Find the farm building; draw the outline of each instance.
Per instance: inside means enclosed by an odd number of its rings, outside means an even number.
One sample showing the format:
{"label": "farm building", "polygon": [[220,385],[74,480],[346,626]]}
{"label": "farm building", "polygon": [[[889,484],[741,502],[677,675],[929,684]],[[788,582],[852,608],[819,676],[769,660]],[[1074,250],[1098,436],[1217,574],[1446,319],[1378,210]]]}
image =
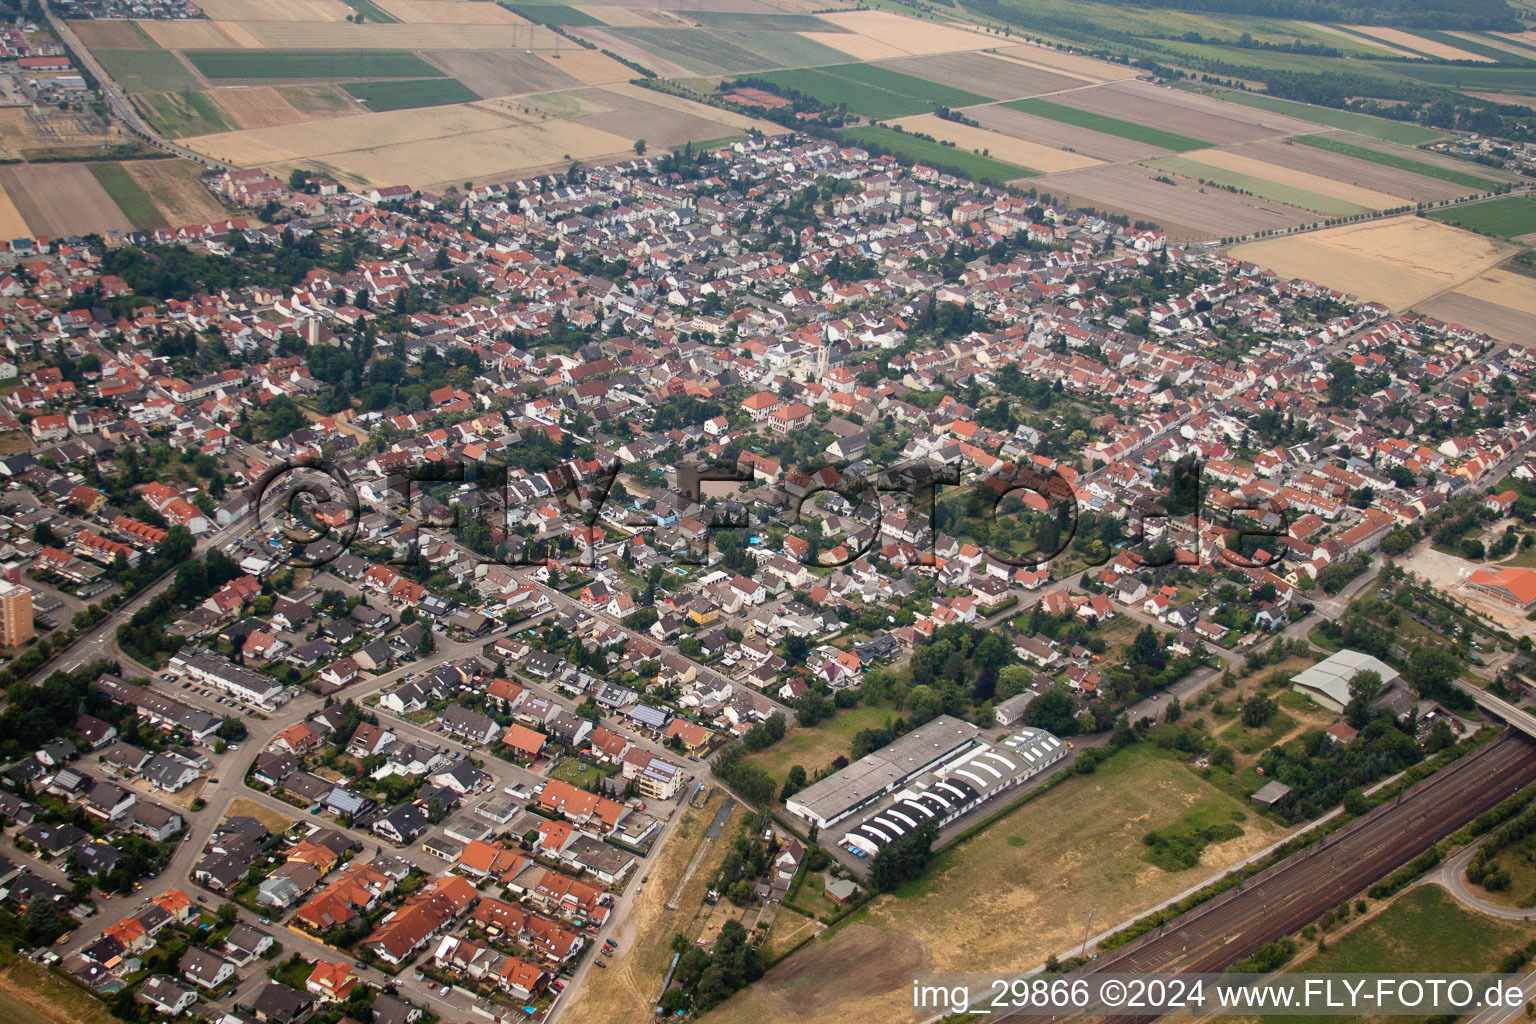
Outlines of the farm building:
{"label": "farm building", "polygon": [[1345,649],[1299,673],[1291,679],[1291,689],[1308,697],[1328,710],[1341,712],[1350,699],[1349,683],[1358,672],[1370,670],[1379,673],[1385,688],[1389,688],[1401,679],[1399,673],[1375,657],[1351,650]]}

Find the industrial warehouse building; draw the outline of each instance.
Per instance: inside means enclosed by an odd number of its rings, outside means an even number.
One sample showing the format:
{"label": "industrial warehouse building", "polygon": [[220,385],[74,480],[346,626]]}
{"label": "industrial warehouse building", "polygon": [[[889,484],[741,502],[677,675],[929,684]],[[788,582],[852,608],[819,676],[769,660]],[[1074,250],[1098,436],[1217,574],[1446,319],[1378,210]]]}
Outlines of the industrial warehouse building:
{"label": "industrial warehouse building", "polygon": [[1350,699],[1349,683],[1359,671],[1375,671],[1381,676],[1384,691],[1395,685],[1401,678],[1397,671],[1375,657],[1345,648],[1291,678],[1291,689],[1308,697],[1326,709],[1341,713]]}
{"label": "industrial warehouse building", "polygon": [[981,744],[978,727],[947,715],[942,715],[799,792],[785,803],[788,810],[823,829],[865,808],[923,774],[940,768]]}
{"label": "industrial warehouse building", "polygon": [[940,829],[998,795],[1016,787],[1060,761],[1069,752],[1066,744],[1049,732],[1027,728],[994,745],[981,742],[937,771],[922,774],[898,794],[892,803],[867,818],[843,837],[842,843],[872,856],[885,846],[905,836],[927,820],[934,820]]}

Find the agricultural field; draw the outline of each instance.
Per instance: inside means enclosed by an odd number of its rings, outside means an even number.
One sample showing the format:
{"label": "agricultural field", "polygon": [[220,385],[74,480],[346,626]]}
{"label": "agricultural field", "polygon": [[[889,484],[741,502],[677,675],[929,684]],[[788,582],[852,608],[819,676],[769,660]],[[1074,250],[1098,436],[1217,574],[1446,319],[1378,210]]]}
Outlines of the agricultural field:
{"label": "agricultural field", "polygon": [[386,111],[446,105],[473,101],[481,98],[457,80],[449,78],[430,78],[416,80],[382,81],[346,84],[343,88],[371,110]]}
{"label": "agricultural field", "polygon": [[1086,84],[1084,79],[985,54],[947,54],[938,56],[911,58],[882,62],[876,66],[906,75],[997,99],[1009,99],[1031,96],[1073,88]]}
{"label": "agricultural field", "polygon": [[1465,283],[1500,262],[1513,251],[1513,246],[1420,217],[1403,216],[1235,246],[1230,254],[1276,271],[1283,277],[1299,277],[1385,304],[1397,312]]}
{"label": "agricultural field", "polygon": [[1436,220],[1481,233],[1511,239],[1536,233],[1536,199],[1528,195],[1508,196],[1483,202],[1432,211],[1426,215]]}
{"label": "agricultural field", "polygon": [[231,216],[203,183],[199,165],[185,159],[154,159],[150,160],[127,161],[121,164],[145,192],[151,196],[163,219],[171,227],[208,223]]}
{"label": "agricultural field", "polygon": [[149,193],[122,163],[93,163],[86,165],[90,172],[112,200],[136,229],[146,230],[167,227],[168,223]]}
{"label": "agricultural field", "polygon": [[1536,278],[1519,269],[1513,260],[1485,271],[1451,291],[1442,293],[1415,307],[1420,312],[1485,333],[1507,343],[1525,345],[1536,343]]}
{"label": "agricultural field", "polygon": [[[220,88],[212,95],[237,128],[244,129],[267,127],[295,123],[306,119],[306,115],[276,88],[269,86]],[[210,129],[190,134],[206,134],[220,129]]]}
{"label": "agricultural field", "polygon": [[943,142],[952,142],[958,152],[985,151],[993,158],[1043,173],[1052,173],[1096,165],[1099,160],[986,128],[979,128],[940,118],[935,113],[900,119],[891,124],[906,131],[929,135]]}
{"label": "agricultural field", "polygon": [[588,26],[604,24],[599,19],[577,8],[560,4],[524,4],[504,2],[498,5],[526,20],[547,26]]}
{"label": "agricultural field", "polygon": [[401,51],[349,51],[309,50],[301,51],[193,50],[186,53],[187,58],[206,78],[227,80],[266,79],[424,78],[442,76],[442,72],[412,53]]}
{"label": "agricultural field", "polygon": [[950,147],[879,126],[863,126],[842,132],[841,136],[845,142],[856,145],[861,143],[879,146],[917,162],[955,169],[974,179],[1003,182],[1036,176],[1040,172],[1028,167],[1012,164],[958,147]]}
{"label": "agricultural field", "polygon": [[33,237],[36,233],[31,230],[20,212],[7,194],[0,188],[0,239],[11,239],[25,237]]}
{"label": "agricultural field", "polygon": [[[1288,169],[1394,197],[1405,202],[1431,202],[1463,196],[1466,190],[1442,180],[1302,144],[1300,137],[1251,143],[1226,148],[1222,152],[1251,159],[1275,167],[1278,174]],[[1402,203],[1388,203],[1388,208]]]}
{"label": "agricultural field", "polygon": [[1147,161],[1147,166],[1192,178],[1238,189],[1330,217],[1352,215],[1370,211],[1395,208],[1405,204],[1399,197],[1344,183],[1316,174],[1275,166],[1262,160],[1221,150],[1200,150],[1181,157],[1168,157]]}
{"label": "agricultural field", "polygon": [[1378,26],[1346,25],[1352,31],[1373,38],[1389,45],[1434,59],[1443,60],[1490,62],[1494,59],[1457,45],[1451,45],[1436,38],[1437,33],[1427,32],[1415,32]]}
{"label": "agricultural field", "polygon": [[322,169],[358,184],[407,184],[425,187],[490,176],[519,177],[540,170],[562,169],[573,160],[616,159],[631,153],[634,139],[642,136],[656,150],[688,141],[697,143],[743,133],[749,126],[776,132],[778,127],[623,83],[558,94],[572,114],[561,114],[533,97],[415,109],[399,109],[241,132],[228,132],[185,140],[191,148],[245,166],[266,166],[281,174],[300,166]]}
{"label": "agricultural field", "polygon": [[1323,125],[1347,130],[1384,141],[1413,146],[1443,138],[1443,133],[1411,124],[1340,110],[1306,104],[1242,90],[1224,90],[1218,93],[1220,99]]}
{"label": "agricultural field", "polygon": [[198,88],[200,84],[192,72],[174,53],[156,49],[134,49],[130,50],[99,50],[93,52],[107,72],[125,89],[131,93],[162,93]]}
{"label": "agricultural field", "polygon": [[1317,222],[1317,214],[1258,197],[1241,195],[1220,189],[1204,188],[1192,181],[1173,179],[1173,183],[1155,180],[1158,172],[1142,167],[1122,164],[1100,166],[1041,177],[1030,185],[1054,197],[1068,199],[1074,204],[1156,222],[1173,238],[1181,240],[1207,240],[1296,227]]}
{"label": "agricultural field", "polygon": [[905,56],[981,50],[996,45],[997,39],[959,26],[918,20],[883,10],[860,10],[821,13],[817,17],[832,24],[828,31],[802,33],[805,37],[833,48],[858,60],[880,60]]}
{"label": "agricultural field", "polygon": [[142,95],[137,98],[136,104],[140,112],[160,134],[173,139],[216,132],[244,126],[241,122],[228,116],[214,96],[207,92],[189,89],[185,91]]}
{"label": "agricultural field", "polygon": [[[755,984],[701,1018],[708,1024],[755,1024],[764,1020],[797,1020],[819,1024],[851,1020],[892,1021],[908,1019],[911,975],[925,971],[1023,971],[1082,943],[1090,909],[1095,923],[1117,922],[1172,896],[1283,838],[1287,832],[1168,757],[1144,746],[1120,751],[1087,776],[1072,776],[939,856],[920,881],[872,903],[868,912],[786,959]],[[1198,818],[1238,825],[1242,835],[1204,848],[1196,867],[1170,873],[1145,858],[1144,834]]]}
{"label": "agricultural field", "polygon": [[520,24],[526,20],[504,6],[485,0],[376,0],[376,5],[387,11],[392,20],[409,24]]}
{"label": "agricultural field", "polygon": [[1446,64],[1406,64],[1401,65],[1401,74],[1428,84],[1439,85],[1463,91],[1475,90],[1524,95],[1536,95],[1536,78],[1529,70],[1520,68],[1480,67]]}
{"label": "agricultural field", "polygon": [[1162,149],[1139,142],[1082,128],[1015,110],[1004,103],[965,109],[965,116],[975,119],[984,127],[1022,140],[1102,161],[1119,162],[1133,161],[1165,153]]}
{"label": "agricultural field", "polygon": [[1147,124],[1134,122],[1037,98],[1019,100],[1003,104],[1008,108],[1038,117],[1061,122],[1089,130],[1130,140],[1161,149],[1176,152],[1207,148],[1207,141],[1153,127]]}
{"label": "agricultural field", "polygon": [[822,103],[845,105],[849,111],[873,120],[879,120],[927,112],[939,106],[962,107],[987,101],[988,97],[909,75],[877,65],[861,64],[843,64],[827,67],[775,72],[757,76],[782,87],[813,97]]}
{"label": "agricultural field", "polygon": [[132,230],[134,226],[92,172],[89,165],[82,163],[26,164],[0,166],[0,186],[10,198],[33,233],[58,237],[100,232]]}
{"label": "agricultural field", "polygon": [[1300,143],[1330,152],[1376,163],[1421,175],[1437,178],[1474,190],[1487,191],[1498,187],[1499,181],[1401,154],[1351,143],[1333,135],[1311,135],[1297,138]]}

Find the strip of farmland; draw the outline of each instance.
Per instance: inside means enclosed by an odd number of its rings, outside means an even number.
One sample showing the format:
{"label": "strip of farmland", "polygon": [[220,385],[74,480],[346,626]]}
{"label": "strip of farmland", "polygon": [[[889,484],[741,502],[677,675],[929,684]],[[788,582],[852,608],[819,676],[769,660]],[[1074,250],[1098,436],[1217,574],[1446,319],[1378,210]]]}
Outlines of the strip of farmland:
{"label": "strip of farmland", "polygon": [[1015,110],[1094,131],[1140,142],[1174,152],[1208,148],[1210,142],[1105,115],[1035,98],[1030,98],[1010,102],[1003,105]]}

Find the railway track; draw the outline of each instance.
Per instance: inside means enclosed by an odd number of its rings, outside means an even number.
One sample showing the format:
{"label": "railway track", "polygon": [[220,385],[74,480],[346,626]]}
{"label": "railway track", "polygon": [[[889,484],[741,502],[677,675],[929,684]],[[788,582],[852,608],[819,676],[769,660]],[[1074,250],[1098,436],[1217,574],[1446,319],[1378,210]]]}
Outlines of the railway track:
{"label": "railway track", "polygon": [[[1078,969],[1072,973],[1215,973],[1285,935],[1290,934],[1418,856],[1475,817],[1536,780],[1536,743],[1513,729],[1432,776],[1309,849],[1296,853],[1156,930]],[[993,1015],[987,1020],[1017,1024],[1046,1024],[1078,1015],[1065,1012],[1053,1015],[1021,1012]],[[1143,1024],[1158,1018],[1153,1014],[1121,1020]]]}

